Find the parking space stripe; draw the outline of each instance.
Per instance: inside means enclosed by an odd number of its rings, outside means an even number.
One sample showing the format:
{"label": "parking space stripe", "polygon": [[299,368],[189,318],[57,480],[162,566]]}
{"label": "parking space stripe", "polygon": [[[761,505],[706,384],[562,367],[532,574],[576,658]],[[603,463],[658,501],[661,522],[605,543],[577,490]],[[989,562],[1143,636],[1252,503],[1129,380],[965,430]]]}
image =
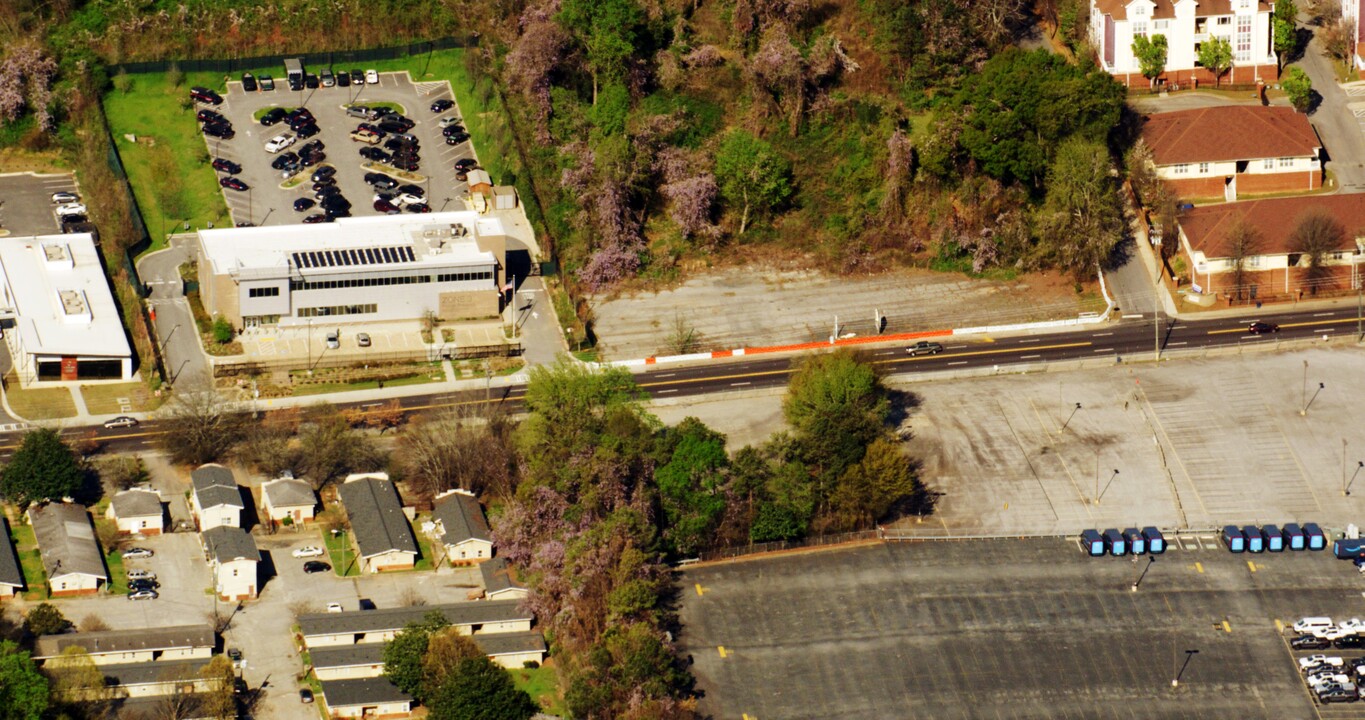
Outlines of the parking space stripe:
{"label": "parking space stripe", "polygon": [[1222,626],[1226,633],[1231,633],[1232,631],[1229,621],[1223,619]]}
{"label": "parking space stripe", "polygon": [[718,646],[718,653],[721,658],[727,658],[728,654],[724,646]]}

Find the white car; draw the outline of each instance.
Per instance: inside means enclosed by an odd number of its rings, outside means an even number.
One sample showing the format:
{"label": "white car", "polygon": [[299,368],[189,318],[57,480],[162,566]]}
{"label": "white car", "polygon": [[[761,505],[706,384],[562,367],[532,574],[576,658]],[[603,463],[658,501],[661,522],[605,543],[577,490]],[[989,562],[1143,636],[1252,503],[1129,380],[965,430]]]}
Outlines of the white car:
{"label": "white car", "polygon": [[365,70],[365,78],[367,84],[379,84],[379,79],[377,71],[373,69]]}
{"label": "white car", "polygon": [[318,557],[326,554],[322,548],[314,546],[306,546],[297,549],[292,552],[293,557],[298,558]]}
{"label": "white car", "polygon": [[1299,666],[1301,671],[1308,672],[1315,668],[1327,666],[1336,667],[1343,667],[1344,661],[1340,656],[1327,656],[1323,654],[1317,654],[1299,659]]}
{"label": "white car", "polygon": [[416,204],[425,202],[424,199],[409,193],[398,194],[394,199],[394,202],[401,207],[412,204]]}
{"label": "white car", "polygon": [[451,126],[459,124],[463,121],[460,118],[451,116],[443,118],[439,121],[438,126],[441,130]]}
{"label": "white car", "polygon": [[132,580],[144,579],[147,580],[155,580],[157,576],[153,572],[143,569],[135,569],[127,571],[127,579]]}
{"label": "white car", "polygon": [[87,207],[83,204],[74,202],[61,205],[56,209],[57,216],[78,215],[82,215],[87,214]]}
{"label": "white car", "polygon": [[297,138],[293,134],[286,133],[275,137],[268,141],[265,147],[266,152],[271,153],[277,153],[282,150],[289,147],[295,143]]}
{"label": "white car", "polygon": [[1339,628],[1358,634],[1362,631],[1365,631],[1365,621],[1360,618],[1351,618],[1348,620],[1344,620],[1338,623]]}
{"label": "white car", "polygon": [[1310,675],[1307,679],[1308,685],[1316,687],[1331,683],[1335,683],[1344,685],[1352,681],[1348,674],[1336,672],[1322,672],[1324,673]]}
{"label": "white car", "polygon": [[1297,634],[1309,633],[1316,629],[1324,629],[1332,626],[1335,624],[1330,617],[1320,616],[1318,617],[1305,617],[1294,623],[1293,629]]}
{"label": "white car", "polygon": [[1336,640],[1355,635],[1355,631],[1335,626],[1329,628],[1316,630],[1311,633],[1315,636],[1328,640]]}
{"label": "white car", "polygon": [[73,192],[61,191],[54,193],[51,197],[51,201],[55,204],[62,204],[71,203],[79,201],[79,196]]}
{"label": "white car", "polygon": [[343,608],[341,604],[336,602],[332,602],[327,604],[327,612],[332,613],[338,613],[343,612]]}

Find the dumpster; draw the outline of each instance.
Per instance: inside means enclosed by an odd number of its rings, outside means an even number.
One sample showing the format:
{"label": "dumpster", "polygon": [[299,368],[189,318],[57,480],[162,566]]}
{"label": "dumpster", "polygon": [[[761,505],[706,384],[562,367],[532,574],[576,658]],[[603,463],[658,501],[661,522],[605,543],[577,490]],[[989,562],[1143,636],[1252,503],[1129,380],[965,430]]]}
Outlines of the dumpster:
{"label": "dumpster", "polygon": [[1137,528],[1127,528],[1122,533],[1131,553],[1135,555],[1145,554],[1146,550],[1146,544],[1145,539],[1141,533]]}
{"label": "dumpster", "polygon": [[1265,543],[1265,549],[1270,552],[1282,552],[1285,548],[1283,533],[1274,525],[1267,525],[1260,530]]}
{"label": "dumpster", "polygon": [[1283,526],[1282,530],[1286,547],[1290,550],[1299,551],[1306,549],[1306,538],[1302,528],[1297,524],[1293,523],[1289,523]]}
{"label": "dumpster", "polygon": [[1344,538],[1333,543],[1333,554],[1339,559],[1347,559],[1354,560],[1361,557],[1365,557],[1365,539],[1354,539]]}
{"label": "dumpster", "polygon": [[1322,530],[1314,523],[1307,523],[1303,525],[1303,531],[1305,535],[1307,550],[1322,550],[1326,548],[1326,537]]}
{"label": "dumpster", "polygon": [[1107,529],[1103,533],[1106,546],[1111,555],[1120,556],[1126,554],[1126,543],[1122,534],[1116,529]]}
{"label": "dumpster", "polygon": [[1246,539],[1241,530],[1235,526],[1229,525],[1224,528],[1222,534],[1222,538],[1225,544],[1231,552],[1236,553],[1244,552],[1246,548]]}
{"label": "dumpster", "polygon": [[1081,544],[1084,551],[1091,556],[1101,556],[1105,554],[1105,544],[1104,539],[1097,530],[1092,529],[1083,531],[1080,536]]}
{"label": "dumpster", "polygon": [[1264,551],[1265,547],[1263,538],[1260,530],[1257,526],[1249,525],[1242,528],[1242,531],[1246,539],[1246,547],[1249,552],[1256,553],[1260,553]]}
{"label": "dumpster", "polygon": [[1152,554],[1159,554],[1164,553],[1166,545],[1163,534],[1155,527],[1146,527],[1141,531],[1146,542],[1148,552]]}

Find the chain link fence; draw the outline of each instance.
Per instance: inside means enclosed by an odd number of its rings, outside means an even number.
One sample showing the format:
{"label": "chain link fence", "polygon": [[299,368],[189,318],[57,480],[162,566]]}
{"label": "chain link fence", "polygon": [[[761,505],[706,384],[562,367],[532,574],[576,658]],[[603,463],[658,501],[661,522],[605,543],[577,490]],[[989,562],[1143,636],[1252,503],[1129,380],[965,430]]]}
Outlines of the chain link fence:
{"label": "chain link fence", "polygon": [[182,72],[219,72],[227,74],[277,65],[283,75],[283,66],[285,58],[301,58],[304,65],[331,66],[337,64],[351,64],[377,60],[390,60],[427,54],[439,50],[472,47],[478,45],[478,35],[460,37],[448,37],[388,47],[354,50],[306,53],[295,53],[244,58],[181,60],[164,60],[113,64],[109,69],[111,74],[124,73],[132,74],[165,72],[174,68]]}

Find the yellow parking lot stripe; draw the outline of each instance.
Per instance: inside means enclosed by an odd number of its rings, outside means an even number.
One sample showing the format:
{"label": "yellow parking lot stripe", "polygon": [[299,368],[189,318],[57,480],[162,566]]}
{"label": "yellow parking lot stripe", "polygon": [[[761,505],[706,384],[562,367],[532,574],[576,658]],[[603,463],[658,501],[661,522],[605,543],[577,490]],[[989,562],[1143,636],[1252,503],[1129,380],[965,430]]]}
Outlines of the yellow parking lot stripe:
{"label": "yellow parking lot stripe", "polygon": [[1253,561],[1247,560],[1247,564],[1251,572],[1257,572],[1257,567]]}
{"label": "yellow parking lot stripe", "polygon": [[1229,622],[1225,619],[1222,623],[1222,626],[1226,633],[1231,633],[1232,631]]}
{"label": "yellow parking lot stripe", "polygon": [[703,595],[706,589],[697,582],[694,586],[697,593],[699,597]]}
{"label": "yellow parking lot stripe", "polygon": [[746,713],[742,713],[742,719],[745,720],[757,720],[757,716],[752,716]]}
{"label": "yellow parking lot stripe", "polygon": [[726,650],[723,646],[718,646],[718,650],[720,658],[725,658],[729,656]]}
{"label": "yellow parking lot stripe", "polygon": [[1195,567],[1198,573],[1203,574],[1204,570],[1201,562],[1196,562]]}
{"label": "yellow parking lot stripe", "polygon": [[1284,627],[1285,627],[1282,621],[1277,618],[1274,622],[1278,633],[1283,633]]}

